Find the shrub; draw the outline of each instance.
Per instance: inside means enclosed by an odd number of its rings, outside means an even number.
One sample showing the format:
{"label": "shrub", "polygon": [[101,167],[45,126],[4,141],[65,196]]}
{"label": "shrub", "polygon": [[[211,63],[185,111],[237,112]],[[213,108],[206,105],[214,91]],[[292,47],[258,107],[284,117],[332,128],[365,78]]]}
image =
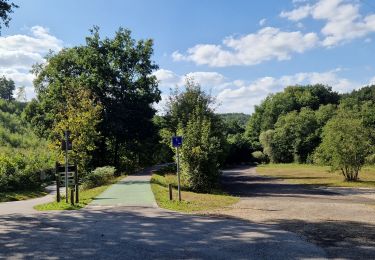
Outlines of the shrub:
{"label": "shrub", "polygon": [[267,161],[267,156],[261,151],[256,151],[252,153],[252,157],[254,158],[255,162],[260,163],[266,163]]}
{"label": "shrub", "polygon": [[[52,176],[53,157],[41,149],[36,149],[35,151],[18,149],[2,148],[0,151],[0,191],[6,191],[27,190],[40,188],[41,184]],[[46,178],[42,178],[43,175]]]}
{"label": "shrub", "polygon": [[84,188],[89,189],[87,188],[92,188],[108,184],[114,178],[116,170],[115,167],[110,166],[107,166],[103,167],[99,167],[94,170],[86,176],[84,183]]}

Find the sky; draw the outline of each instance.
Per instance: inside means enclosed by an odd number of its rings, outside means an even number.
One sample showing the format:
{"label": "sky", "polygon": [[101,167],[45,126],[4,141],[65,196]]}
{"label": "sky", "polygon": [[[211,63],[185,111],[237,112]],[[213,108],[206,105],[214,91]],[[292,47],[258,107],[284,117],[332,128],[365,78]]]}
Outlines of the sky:
{"label": "sky", "polygon": [[135,39],[154,39],[154,54],[153,59],[160,68],[153,73],[158,78],[163,100],[156,106],[162,114],[165,100],[173,87],[183,88],[186,77],[193,78],[206,91],[217,97],[217,112],[224,113],[240,112],[250,114],[254,111],[254,106],[259,104],[269,94],[282,91],[286,86],[313,84],[319,83],[331,86],[334,90],[342,93],[375,83],[375,1],[369,0],[267,0],[261,1],[235,0],[231,1],[219,0],[112,0],[105,1],[92,0],[12,0],[20,7],[13,12],[9,28],[2,27],[0,39],[0,74],[13,79],[17,86],[25,86],[28,99],[34,98],[35,94],[32,83],[34,76],[30,71],[33,64],[44,62],[44,56],[51,50],[57,53],[60,49],[85,44],[85,37],[89,35],[89,29],[96,25],[100,27],[101,37],[112,37],[119,27],[130,28]]}

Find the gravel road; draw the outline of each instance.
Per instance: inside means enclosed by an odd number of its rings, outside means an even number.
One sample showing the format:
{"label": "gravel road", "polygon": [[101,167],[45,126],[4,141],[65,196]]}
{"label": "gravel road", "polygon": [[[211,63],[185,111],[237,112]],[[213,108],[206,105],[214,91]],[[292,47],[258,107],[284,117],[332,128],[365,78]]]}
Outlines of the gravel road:
{"label": "gravel road", "polygon": [[213,214],[249,220],[253,223],[267,224],[273,224],[282,229],[294,232],[309,241],[323,248],[330,258],[351,259],[375,259],[375,189],[317,188],[305,185],[288,184],[276,178],[262,176],[257,174],[255,167],[243,167],[224,171],[222,182],[223,186],[228,192],[241,197],[240,202],[224,210],[209,212]]}

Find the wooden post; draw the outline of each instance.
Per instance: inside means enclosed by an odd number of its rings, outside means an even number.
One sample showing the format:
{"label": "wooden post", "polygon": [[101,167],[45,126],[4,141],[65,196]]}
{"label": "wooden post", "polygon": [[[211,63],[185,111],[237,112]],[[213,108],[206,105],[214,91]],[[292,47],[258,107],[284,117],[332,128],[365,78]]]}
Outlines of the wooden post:
{"label": "wooden post", "polygon": [[172,184],[170,184],[168,185],[169,189],[169,200],[173,200],[172,191]]}
{"label": "wooden post", "polygon": [[56,183],[56,201],[59,202],[60,202],[61,198],[60,193],[60,173],[58,171],[58,166],[59,166],[58,162],[55,163],[55,167]]}
{"label": "wooden post", "polygon": [[75,206],[74,205],[74,189],[70,189],[70,193],[71,197],[70,195],[71,205]]}
{"label": "wooden post", "polygon": [[78,175],[77,164],[75,164],[75,177],[74,175],[75,181],[75,196],[76,194],[75,202],[78,203],[79,203],[79,184]]}

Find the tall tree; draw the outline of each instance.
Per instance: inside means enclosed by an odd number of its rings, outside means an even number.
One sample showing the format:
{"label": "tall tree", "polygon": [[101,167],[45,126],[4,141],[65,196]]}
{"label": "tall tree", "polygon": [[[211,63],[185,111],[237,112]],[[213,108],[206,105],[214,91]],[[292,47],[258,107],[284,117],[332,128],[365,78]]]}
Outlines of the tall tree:
{"label": "tall tree", "polygon": [[[8,27],[11,19],[10,14],[13,13],[14,9],[14,8],[18,8],[19,6],[13,3],[9,3],[9,1],[7,0],[0,0],[0,18],[3,22],[6,27]],[[2,27],[0,22],[0,24],[0,34]]]}
{"label": "tall tree", "polygon": [[149,143],[155,133],[152,121],[155,111],[151,104],[160,101],[160,93],[156,77],[151,73],[159,67],[150,59],[153,53],[153,40],[142,40],[136,41],[132,38],[129,30],[120,28],[112,39],[106,38],[101,40],[98,27],[94,27],[91,31],[91,35],[86,38],[86,45],[82,46],[64,49],[56,54],[48,55],[46,64],[34,66],[34,71],[36,75],[35,85],[39,107],[36,111],[41,111],[45,116],[32,115],[31,120],[37,124],[39,129],[48,134],[54,122],[54,116],[60,105],[66,103],[66,98],[62,93],[66,92],[70,86],[80,86],[90,91],[95,100],[102,105],[101,120],[97,127],[102,137],[97,143],[93,161],[98,165],[111,164],[121,168],[128,161],[139,161],[140,153],[144,152],[144,143]]}
{"label": "tall tree", "polygon": [[166,109],[167,113],[165,118],[166,122],[166,128],[169,134],[169,143],[171,136],[177,133],[183,136],[184,140],[181,150],[181,168],[183,175],[189,182],[191,189],[198,191],[208,191],[214,187],[218,180],[219,172],[219,168],[223,161],[223,150],[225,142],[221,120],[219,116],[214,113],[214,98],[204,93],[199,84],[195,83],[193,79],[188,79],[186,83],[186,88],[184,92],[175,91],[171,96]]}
{"label": "tall tree", "polygon": [[0,98],[10,101],[15,99],[13,97],[13,92],[15,89],[15,84],[13,80],[11,79],[7,79],[4,75],[1,79],[0,77]]}

